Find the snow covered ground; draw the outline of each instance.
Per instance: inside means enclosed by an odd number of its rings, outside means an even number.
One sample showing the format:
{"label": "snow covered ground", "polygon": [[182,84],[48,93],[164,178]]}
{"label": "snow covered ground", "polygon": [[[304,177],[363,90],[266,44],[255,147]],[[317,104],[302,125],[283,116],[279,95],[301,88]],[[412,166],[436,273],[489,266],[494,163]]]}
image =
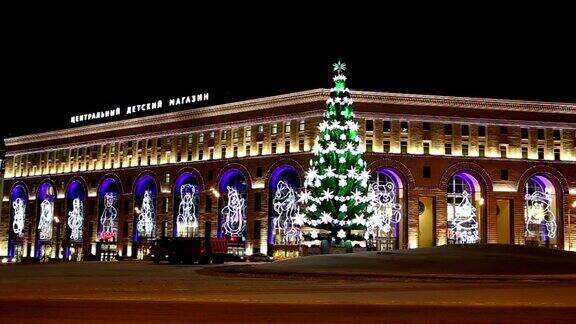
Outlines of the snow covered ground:
{"label": "snow covered ground", "polygon": [[429,248],[403,250],[310,256],[254,266],[255,271],[266,272],[280,272],[342,274],[406,275],[419,275],[423,274],[442,275],[456,274],[461,275],[531,275],[576,274],[576,253],[535,247],[503,245],[451,245]]}

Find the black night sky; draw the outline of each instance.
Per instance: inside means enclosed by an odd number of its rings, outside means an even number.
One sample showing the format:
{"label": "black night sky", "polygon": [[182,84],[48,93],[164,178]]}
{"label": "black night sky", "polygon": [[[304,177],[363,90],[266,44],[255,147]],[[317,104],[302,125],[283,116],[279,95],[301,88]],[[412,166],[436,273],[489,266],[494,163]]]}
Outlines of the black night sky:
{"label": "black night sky", "polygon": [[[74,18],[75,22],[57,23],[32,31],[10,36],[4,88],[5,105],[2,111],[0,138],[69,127],[69,116],[82,113],[144,103],[161,98],[182,96],[210,90],[212,104],[260,97],[331,86],[331,64],[340,58],[347,63],[350,89],[411,93],[502,98],[567,102],[576,102],[574,87],[576,70],[570,26],[561,19],[544,29],[538,20],[507,24],[505,17],[469,21],[466,15],[453,21],[430,20],[415,28],[407,21],[382,23],[378,21],[362,28],[342,27],[315,30],[307,26],[286,25],[280,28],[270,27],[274,17],[253,24],[190,24],[182,22],[168,30],[161,30],[157,26],[142,24],[125,28],[106,24],[82,26],[82,17]],[[18,118],[14,118],[15,113],[23,114]]]}

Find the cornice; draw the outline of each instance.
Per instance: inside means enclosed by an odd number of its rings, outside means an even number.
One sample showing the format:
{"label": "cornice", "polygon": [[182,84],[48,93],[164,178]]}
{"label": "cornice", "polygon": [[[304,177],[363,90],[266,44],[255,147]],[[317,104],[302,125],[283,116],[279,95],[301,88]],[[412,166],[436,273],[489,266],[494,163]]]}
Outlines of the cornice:
{"label": "cornice", "polygon": [[[210,106],[129,119],[54,131],[9,138],[5,140],[7,146],[21,145],[30,143],[74,137],[81,135],[88,135],[120,130],[154,125],[158,126],[164,124],[202,118],[207,118],[221,115],[263,110],[279,107],[315,102],[324,102],[329,94],[330,89],[315,89],[306,91]],[[473,109],[493,111],[510,111],[572,114],[576,115],[576,104],[513,100],[427,95],[391,93],[367,91],[351,91],[352,98],[359,103],[367,103],[401,105]]]}

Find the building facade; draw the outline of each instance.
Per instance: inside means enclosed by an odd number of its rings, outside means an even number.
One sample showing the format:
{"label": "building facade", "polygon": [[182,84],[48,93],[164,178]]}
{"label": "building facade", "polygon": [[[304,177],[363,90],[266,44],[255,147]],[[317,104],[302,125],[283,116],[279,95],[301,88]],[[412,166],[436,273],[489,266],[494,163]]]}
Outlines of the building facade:
{"label": "building facade", "polygon": [[[222,236],[227,218],[240,216],[245,222],[237,242],[232,244],[241,253],[269,253],[282,244],[275,235],[272,220],[276,211],[273,204],[279,182],[288,183],[297,191],[302,185],[329,91],[320,89],[283,95],[11,138],[6,140],[5,176],[0,224],[0,254],[21,257],[88,259],[107,259],[116,254],[125,257],[143,257],[153,238],[168,236]],[[576,194],[576,105],[551,103],[352,91],[367,163],[374,182],[388,184],[395,208],[402,218],[390,235],[374,238],[380,248],[411,248],[458,243],[491,243],[540,245],[559,249],[576,250],[576,226],[574,221]],[[245,215],[234,215],[233,204],[246,205]]]}

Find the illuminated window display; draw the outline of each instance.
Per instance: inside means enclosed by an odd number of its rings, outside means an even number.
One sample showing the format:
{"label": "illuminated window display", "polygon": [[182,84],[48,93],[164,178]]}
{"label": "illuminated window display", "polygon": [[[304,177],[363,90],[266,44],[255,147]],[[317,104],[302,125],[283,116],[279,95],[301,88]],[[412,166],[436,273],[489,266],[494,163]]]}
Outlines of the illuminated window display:
{"label": "illuminated window display", "polygon": [[246,238],[246,227],[247,217],[246,213],[247,203],[246,195],[247,189],[247,185],[245,177],[239,170],[231,169],[226,172],[220,181],[220,205],[221,203],[220,213],[219,236],[229,237],[233,244],[239,246],[244,247]]}
{"label": "illuminated window display", "polygon": [[546,246],[557,246],[557,238],[556,203],[556,197],[554,185],[544,176],[537,175],[532,177],[526,182],[525,191],[525,204],[524,208],[525,226],[525,235],[526,243],[531,245]]}
{"label": "illuminated window display", "polygon": [[198,236],[199,228],[199,187],[196,176],[189,172],[183,172],[177,179],[174,189],[174,206],[178,208],[174,208],[174,221],[175,225],[173,235],[180,237],[193,237]]}
{"label": "illuminated window display", "polygon": [[448,184],[447,199],[448,244],[471,244],[479,242],[479,226],[478,222],[477,209],[474,203],[475,199],[474,194],[481,192],[475,180],[471,175],[464,173],[460,173],[453,176]]}

